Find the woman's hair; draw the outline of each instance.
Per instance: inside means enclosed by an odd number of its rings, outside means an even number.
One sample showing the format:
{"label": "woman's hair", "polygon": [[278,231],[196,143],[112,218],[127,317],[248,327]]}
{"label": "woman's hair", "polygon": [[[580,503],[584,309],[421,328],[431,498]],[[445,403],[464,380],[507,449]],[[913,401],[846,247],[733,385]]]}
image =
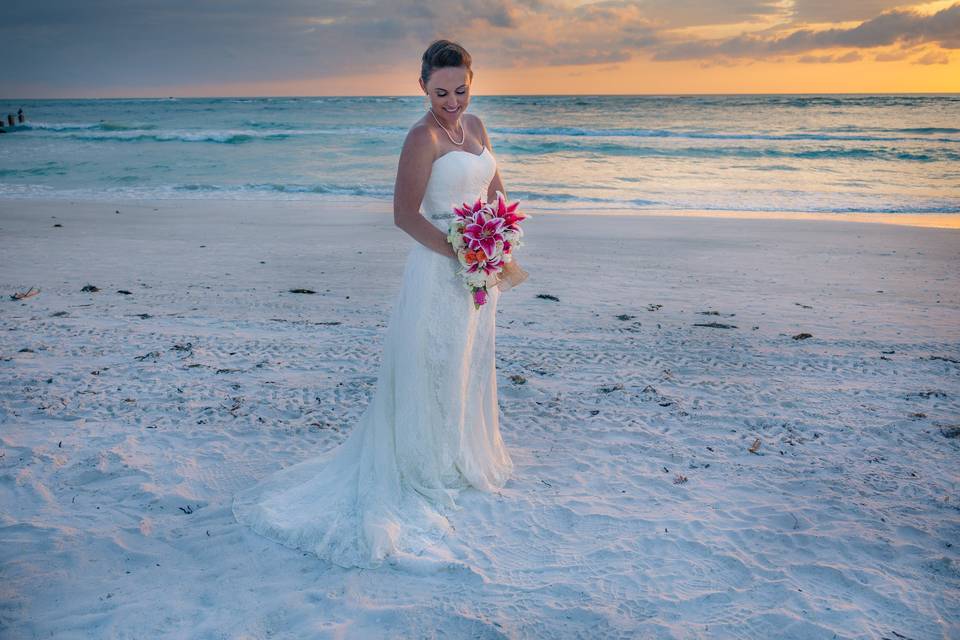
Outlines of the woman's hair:
{"label": "woman's hair", "polygon": [[466,66],[470,78],[472,79],[471,56],[461,45],[447,40],[441,39],[433,42],[422,55],[421,78],[426,85],[433,70],[438,68]]}

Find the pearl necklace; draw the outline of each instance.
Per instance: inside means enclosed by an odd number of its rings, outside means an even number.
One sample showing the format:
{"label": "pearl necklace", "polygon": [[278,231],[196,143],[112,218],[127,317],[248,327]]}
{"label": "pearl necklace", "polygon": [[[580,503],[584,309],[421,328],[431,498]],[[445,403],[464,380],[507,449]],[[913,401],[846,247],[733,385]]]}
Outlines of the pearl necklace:
{"label": "pearl necklace", "polygon": [[462,146],[465,140],[465,131],[461,123],[461,128],[462,136],[460,142],[455,141],[449,130],[443,125],[437,117],[432,108],[431,107],[429,111],[437,123],[445,132],[452,143],[459,146]]}

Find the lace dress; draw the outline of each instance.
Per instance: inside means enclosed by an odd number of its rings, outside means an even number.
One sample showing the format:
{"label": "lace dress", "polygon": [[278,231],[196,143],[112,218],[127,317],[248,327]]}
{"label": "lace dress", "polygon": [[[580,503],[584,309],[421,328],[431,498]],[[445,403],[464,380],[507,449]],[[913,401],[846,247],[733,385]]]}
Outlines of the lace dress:
{"label": "lace dress", "polygon": [[[308,551],[339,566],[375,568],[390,559],[420,555],[452,530],[448,515],[461,507],[456,503],[460,491],[470,487],[492,492],[504,486],[514,467],[500,435],[495,370],[495,317],[500,291],[492,287],[487,303],[477,310],[458,275],[458,262],[415,243],[407,258],[400,287],[385,335],[377,382],[372,399],[346,439],[330,451],[282,469],[234,495],[233,512],[237,521],[288,547]],[[479,155],[460,150],[446,153],[434,162],[420,211],[444,232],[452,216],[452,206],[484,198],[497,166],[492,154],[486,147]]]}

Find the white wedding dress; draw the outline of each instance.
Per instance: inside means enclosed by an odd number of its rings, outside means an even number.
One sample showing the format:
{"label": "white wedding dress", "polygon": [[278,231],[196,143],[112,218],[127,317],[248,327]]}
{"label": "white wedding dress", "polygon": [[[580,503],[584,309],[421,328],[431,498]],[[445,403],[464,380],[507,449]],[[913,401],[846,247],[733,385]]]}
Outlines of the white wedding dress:
{"label": "white wedding dress", "polygon": [[[502,488],[512,474],[513,464],[500,435],[495,367],[495,317],[500,290],[492,287],[487,303],[475,310],[470,294],[457,274],[458,262],[416,243],[407,257],[401,286],[389,318],[374,396],[346,439],[330,451],[280,470],[234,496],[233,512],[237,521],[286,546],[310,552],[343,567],[375,568],[386,561],[419,556],[453,529],[447,516],[462,507],[456,502],[460,491],[470,487],[490,492]],[[497,164],[491,152],[485,148],[479,155],[458,149],[434,160],[420,212],[446,233],[453,206],[485,198]]]}

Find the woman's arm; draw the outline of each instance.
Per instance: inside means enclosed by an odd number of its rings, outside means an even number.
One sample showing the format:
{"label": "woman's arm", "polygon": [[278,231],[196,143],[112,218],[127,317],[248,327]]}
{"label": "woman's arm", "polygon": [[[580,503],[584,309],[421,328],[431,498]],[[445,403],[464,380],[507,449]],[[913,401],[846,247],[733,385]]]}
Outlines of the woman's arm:
{"label": "woman's arm", "polygon": [[456,255],[443,232],[418,212],[430,175],[434,159],[434,142],[432,133],[424,126],[420,125],[411,129],[406,138],[400,155],[394,191],[394,221],[396,225],[426,247],[442,255],[456,259]]}
{"label": "woman's arm", "polygon": [[[490,183],[487,194],[486,201],[491,202],[495,201],[497,191],[502,192],[506,198],[506,194],[507,196],[499,171],[498,167]],[[472,114],[470,114],[479,130],[483,143],[488,150],[493,154],[493,149],[483,122],[480,118]]]}
{"label": "woman's arm", "polygon": [[[527,279],[529,274],[521,268],[515,258],[504,265],[497,281],[493,286],[498,286],[504,291],[518,285]],[[495,202],[497,190],[503,193],[506,199],[507,195],[498,168],[489,186],[487,196],[487,202]],[[493,149],[483,122],[479,117],[473,116],[480,131],[484,145],[493,153]]]}

